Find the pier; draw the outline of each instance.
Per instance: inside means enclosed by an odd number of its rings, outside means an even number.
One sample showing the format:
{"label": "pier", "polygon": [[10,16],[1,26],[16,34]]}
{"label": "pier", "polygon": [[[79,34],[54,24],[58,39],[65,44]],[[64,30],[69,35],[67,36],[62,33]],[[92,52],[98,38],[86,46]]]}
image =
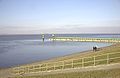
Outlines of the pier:
{"label": "pier", "polygon": [[50,38],[50,40],[55,41],[73,41],[86,42],[108,42],[115,43],[120,42],[120,38],[90,38],[76,37],[54,37]]}

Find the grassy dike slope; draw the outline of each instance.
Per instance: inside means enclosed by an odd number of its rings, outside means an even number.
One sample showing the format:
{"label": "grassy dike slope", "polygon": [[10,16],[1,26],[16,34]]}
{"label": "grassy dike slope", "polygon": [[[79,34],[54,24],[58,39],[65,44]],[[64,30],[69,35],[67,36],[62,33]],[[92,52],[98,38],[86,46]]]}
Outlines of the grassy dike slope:
{"label": "grassy dike slope", "polygon": [[97,70],[91,71],[79,72],[65,73],[52,74],[46,75],[41,75],[39,76],[40,75],[36,76],[31,76],[21,77],[23,76],[19,77],[14,77],[17,78],[120,78],[120,69],[111,69],[109,70]]}
{"label": "grassy dike slope", "polygon": [[[53,58],[53,59],[45,60],[40,62],[34,62],[34,63],[32,63],[34,66],[35,64],[54,63],[54,62],[59,62],[59,61],[68,61],[72,59],[81,59],[81,58],[85,58],[85,57],[93,57],[93,56],[97,56],[97,55],[103,55],[103,54],[107,54],[108,53],[120,52],[120,43],[118,43],[116,44],[116,43],[113,43],[112,45],[106,47],[99,48],[99,50],[97,52],[94,52],[92,50],[84,51],[84,52],[78,52],[78,53],[70,54],[70,55],[67,55],[62,57]],[[120,56],[118,55],[118,56]],[[92,46],[91,46],[92,47]],[[92,49],[92,48],[91,48]],[[101,58],[102,59],[102,58]],[[28,65],[29,65],[29,64]]]}
{"label": "grassy dike slope", "polygon": [[[106,65],[105,64],[106,68],[105,66],[104,68],[100,66],[101,67],[97,69],[97,67],[95,70],[95,67],[93,71],[91,67],[91,70],[80,71],[76,71],[68,72],[57,73],[54,71],[56,73],[52,74],[49,74],[51,73],[45,75],[41,75],[39,74],[32,76],[26,76],[22,77],[24,76],[14,77],[15,78],[120,78],[120,64],[118,63],[120,63],[120,59],[116,59],[118,60],[111,60],[110,64],[114,64],[117,63],[119,64],[116,68],[112,68],[112,66],[107,69],[108,66]],[[104,54],[109,53],[120,52],[120,44],[118,43],[119,44],[114,44],[110,46],[101,48],[100,47],[99,51],[95,52],[91,51],[81,52],[83,53],[78,53],[71,55],[66,56],[53,59],[44,61],[42,62],[32,63],[34,64],[43,63],[47,63],[45,62],[50,63],[61,61],[67,60],[66,61],[70,59],[75,59],[87,57],[91,57],[95,55],[95,56]],[[119,56],[120,58],[120,53],[112,56],[111,57]],[[69,71],[73,70],[71,69],[69,70],[67,71]],[[104,67],[104,64],[105,63],[100,63],[103,64]],[[105,57],[101,57],[99,58],[103,58]],[[84,70],[84,69],[85,68],[81,69]],[[81,70],[80,68],[79,70]]]}

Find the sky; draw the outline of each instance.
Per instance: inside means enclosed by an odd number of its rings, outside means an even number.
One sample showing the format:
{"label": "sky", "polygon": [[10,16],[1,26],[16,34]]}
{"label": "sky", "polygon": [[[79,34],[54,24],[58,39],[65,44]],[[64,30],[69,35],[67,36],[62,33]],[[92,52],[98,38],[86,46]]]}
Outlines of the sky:
{"label": "sky", "polygon": [[51,33],[120,33],[120,0],[0,0],[0,34],[32,34]]}

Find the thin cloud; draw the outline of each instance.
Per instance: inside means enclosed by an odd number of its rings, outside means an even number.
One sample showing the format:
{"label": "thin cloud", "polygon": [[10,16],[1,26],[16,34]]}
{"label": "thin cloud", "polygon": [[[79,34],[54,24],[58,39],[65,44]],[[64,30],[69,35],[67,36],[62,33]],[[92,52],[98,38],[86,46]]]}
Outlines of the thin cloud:
{"label": "thin cloud", "polygon": [[12,28],[8,29],[10,28],[0,30],[1,33],[0,34],[34,34],[49,33],[120,33],[120,27],[79,27],[75,28],[69,27],[64,28],[66,27],[62,28],[46,28],[48,29],[42,28],[38,28],[34,29],[30,28],[23,29],[25,28],[16,28],[12,29],[14,28],[10,29]]}

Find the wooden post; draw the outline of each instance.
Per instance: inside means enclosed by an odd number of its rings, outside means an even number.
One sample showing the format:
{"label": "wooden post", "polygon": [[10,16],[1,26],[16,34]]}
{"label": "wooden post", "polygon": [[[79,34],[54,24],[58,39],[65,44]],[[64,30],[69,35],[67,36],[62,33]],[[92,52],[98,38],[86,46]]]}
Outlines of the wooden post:
{"label": "wooden post", "polygon": [[47,70],[47,62],[46,64],[46,72]]}
{"label": "wooden post", "polygon": [[94,58],[94,67],[96,64],[95,59],[95,55]]}
{"label": "wooden post", "polygon": [[107,64],[109,64],[109,52],[107,55]]}
{"label": "wooden post", "polygon": [[72,58],[72,68],[74,68],[74,60]]}
{"label": "wooden post", "polygon": [[34,65],[32,65],[32,73],[34,73]]}
{"label": "wooden post", "polygon": [[55,63],[54,65],[54,71],[55,69]]}
{"label": "wooden post", "polygon": [[27,73],[29,73],[29,65],[27,65]]}
{"label": "wooden post", "polygon": [[39,72],[43,71],[41,69],[41,65],[39,65]]}
{"label": "wooden post", "polygon": [[63,65],[62,69],[64,69],[64,65],[65,67],[64,62],[63,60]]}
{"label": "wooden post", "polygon": [[84,58],[82,58],[82,67],[84,67]]}
{"label": "wooden post", "polygon": [[18,66],[18,71],[20,75],[20,66]]}

